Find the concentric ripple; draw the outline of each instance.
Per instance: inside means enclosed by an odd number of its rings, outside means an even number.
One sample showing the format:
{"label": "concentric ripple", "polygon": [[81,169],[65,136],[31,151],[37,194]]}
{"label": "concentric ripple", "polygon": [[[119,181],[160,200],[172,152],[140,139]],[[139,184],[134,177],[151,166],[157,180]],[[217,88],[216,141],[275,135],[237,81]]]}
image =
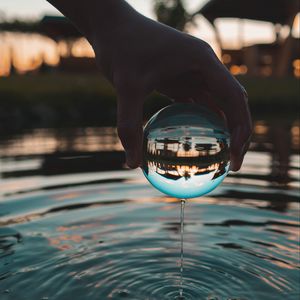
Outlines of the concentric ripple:
{"label": "concentric ripple", "polygon": [[[180,225],[179,221],[180,203],[168,198],[140,198],[127,201],[101,201],[101,194],[95,196],[99,201],[92,202],[87,193],[83,195],[79,192],[68,199],[68,206],[42,213],[42,217],[31,218],[27,215],[15,217],[16,223],[10,225],[12,237],[22,233],[22,241],[14,242],[10,247],[9,254],[0,258],[0,289],[1,299],[50,299],[60,300],[71,299],[115,299],[148,300],[179,299],[179,278]],[[187,203],[186,209],[183,299],[190,300],[238,300],[296,300],[299,295],[299,269],[297,237],[299,226],[295,212],[292,208],[284,214],[273,211],[263,211],[248,203],[244,205],[238,200],[233,199],[228,203],[220,196],[218,202],[211,205],[211,197]],[[52,193],[44,197],[44,201],[49,203],[58,197]],[[89,205],[74,207],[69,204],[80,201],[84,204],[88,200]],[[31,201],[31,197],[23,197],[17,201]],[[7,238],[7,234],[2,234],[2,239]]]}

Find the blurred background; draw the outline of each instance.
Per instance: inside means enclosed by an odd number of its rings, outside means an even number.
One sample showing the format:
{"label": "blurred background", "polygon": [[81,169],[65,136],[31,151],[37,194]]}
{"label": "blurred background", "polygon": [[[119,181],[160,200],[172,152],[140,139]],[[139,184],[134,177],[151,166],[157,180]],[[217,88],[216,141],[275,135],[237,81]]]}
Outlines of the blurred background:
{"label": "blurred background", "polygon": [[[174,299],[178,295],[179,273],[179,200],[162,194],[150,185],[139,170],[126,170],[124,153],[116,132],[116,96],[112,87],[97,71],[91,47],[75,28],[45,0],[0,0],[0,296],[1,300],[44,299]],[[297,300],[300,294],[299,228],[300,158],[300,103],[299,98],[300,56],[299,45],[300,29],[299,0],[127,0],[139,11],[147,16],[201,38],[208,42],[228,69],[247,88],[254,124],[254,134],[242,168],[238,173],[230,173],[219,188],[202,197],[189,200],[185,208],[184,281],[184,295],[186,300],[197,299]],[[157,110],[171,102],[154,92],[147,100],[144,107],[145,122]]]}
{"label": "blurred background", "polygon": [[[93,50],[77,30],[54,8],[44,0],[1,0],[0,7],[0,151],[2,177],[27,176],[37,174],[51,174],[93,171],[124,168],[124,155],[115,131],[116,113],[116,96],[112,87],[98,72],[95,63]],[[299,2],[291,0],[242,1],[236,0],[128,0],[136,9],[147,16],[201,38],[209,43],[232,74],[238,77],[249,93],[250,105],[254,120],[254,135],[250,150],[265,152],[271,157],[270,169],[268,173],[269,179],[284,183],[289,183],[289,167],[290,155],[297,153],[299,146],[299,92],[300,60],[299,47],[300,25]],[[160,108],[168,104],[169,100],[157,94],[152,94],[144,105],[145,120]]]}

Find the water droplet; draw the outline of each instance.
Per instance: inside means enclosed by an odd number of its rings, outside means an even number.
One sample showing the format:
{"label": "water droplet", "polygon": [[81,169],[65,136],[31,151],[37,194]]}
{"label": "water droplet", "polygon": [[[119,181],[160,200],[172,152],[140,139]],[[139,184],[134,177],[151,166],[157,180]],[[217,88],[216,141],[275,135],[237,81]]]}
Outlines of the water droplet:
{"label": "water droplet", "polygon": [[120,290],[119,289],[118,294],[120,297],[124,297],[124,298],[130,295],[129,291],[127,290]]}
{"label": "water droplet", "polygon": [[207,300],[221,300],[216,296],[209,296],[208,295]]}

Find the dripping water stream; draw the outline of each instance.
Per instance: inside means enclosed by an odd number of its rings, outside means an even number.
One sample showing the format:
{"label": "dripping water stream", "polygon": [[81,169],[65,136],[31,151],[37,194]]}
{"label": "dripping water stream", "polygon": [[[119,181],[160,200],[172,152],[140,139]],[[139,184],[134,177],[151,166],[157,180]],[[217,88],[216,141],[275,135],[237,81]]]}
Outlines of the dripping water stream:
{"label": "dripping water stream", "polygon": [[185,299],[183,295],[183,281],[184,259],[184,249],[183,245],[184,241],[184,211],[186,199],[181,199],[181,203],[180,222],[180,228],[181,242],[180,261],[180,273],[179,292],[179,296],[177,299],[177,300],[181,300]]}

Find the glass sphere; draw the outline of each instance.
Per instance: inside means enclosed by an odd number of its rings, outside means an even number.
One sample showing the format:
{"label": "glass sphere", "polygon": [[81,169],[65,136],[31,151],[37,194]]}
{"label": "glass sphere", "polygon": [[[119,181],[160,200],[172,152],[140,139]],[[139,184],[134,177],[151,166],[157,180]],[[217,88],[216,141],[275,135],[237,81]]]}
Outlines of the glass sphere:
{"label": "glass sphere", "polygon": [[167,195],[179,198],[192,198],[201,196],[213,190],[223,181],[229,170],[229,133],[223,117],[219,114],[209,109],[203,105],[191,103],[181,103],[179,104],[173,104],[162,109],[152,117],[144,128],[143,149],[143,158],[142,167],[144,175],[153,186]]}

